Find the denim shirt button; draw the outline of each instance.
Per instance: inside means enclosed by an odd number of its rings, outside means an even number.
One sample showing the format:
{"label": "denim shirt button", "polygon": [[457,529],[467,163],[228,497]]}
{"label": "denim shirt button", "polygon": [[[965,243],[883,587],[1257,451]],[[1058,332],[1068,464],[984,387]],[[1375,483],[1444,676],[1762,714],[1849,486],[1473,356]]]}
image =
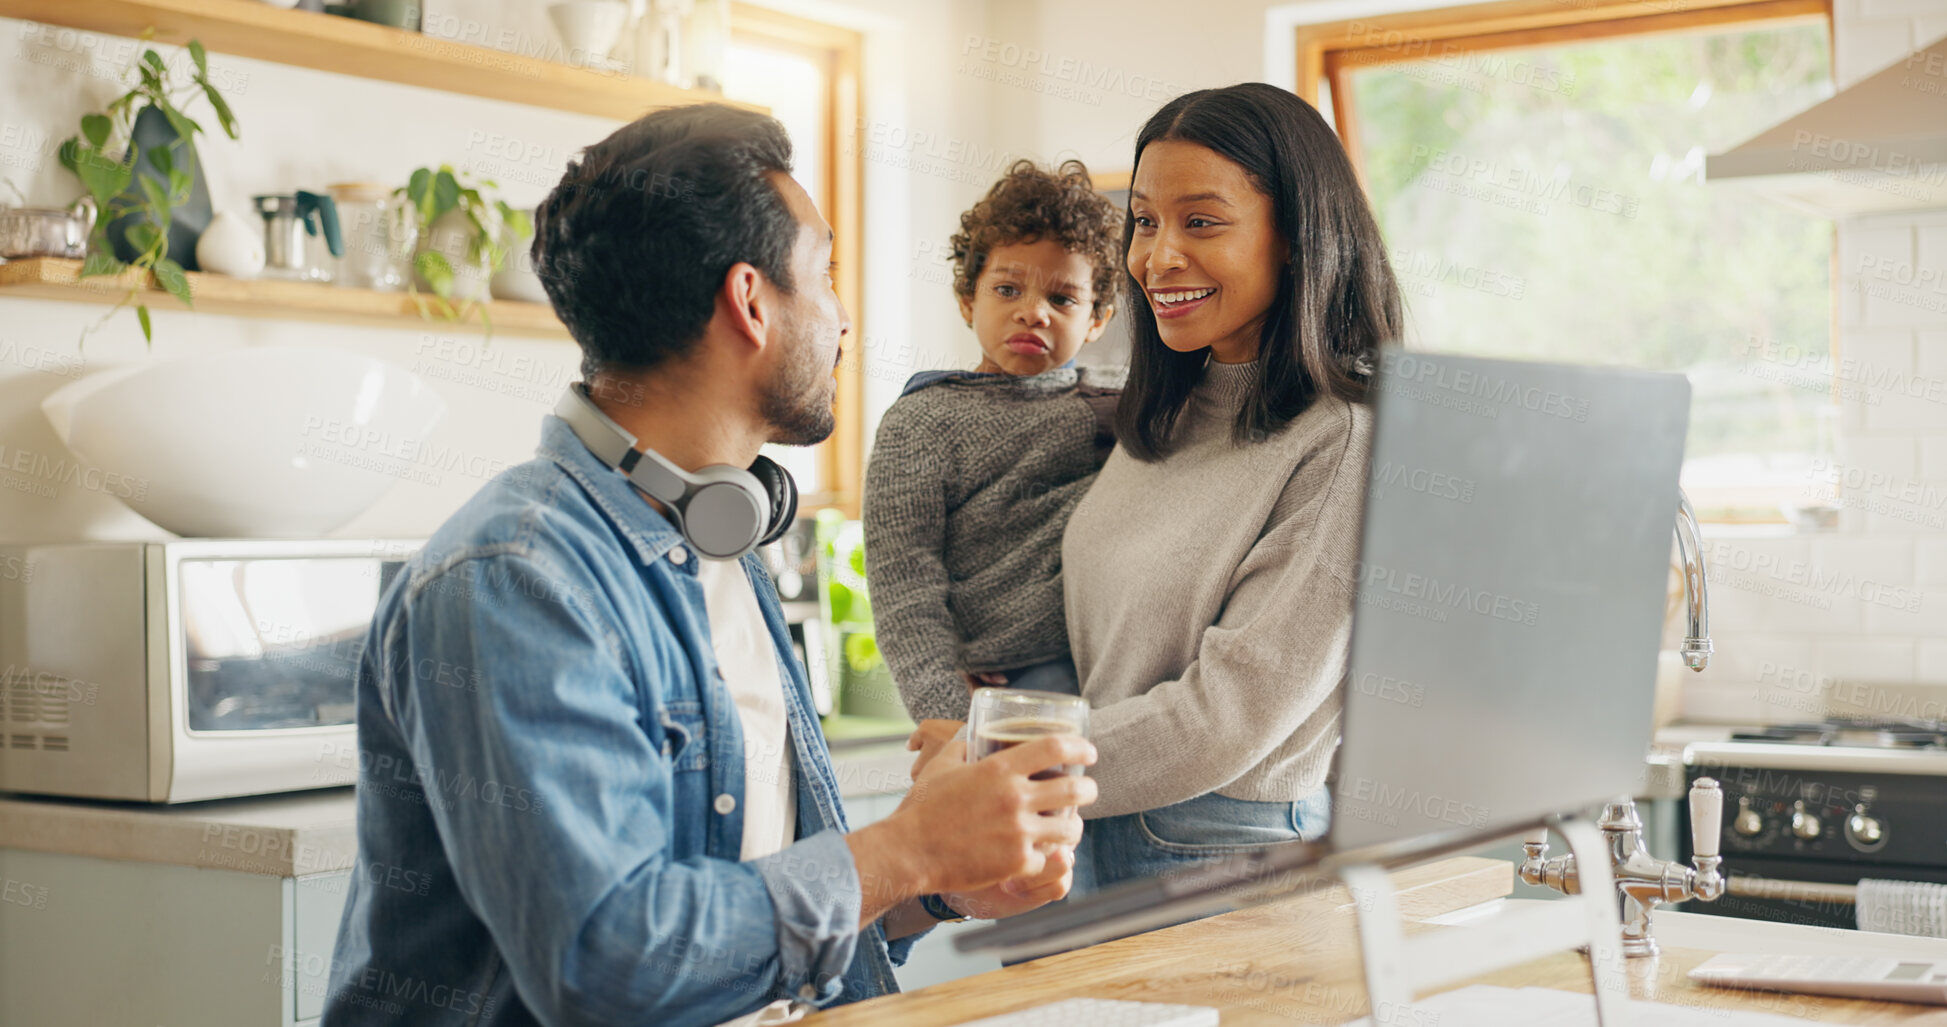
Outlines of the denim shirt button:
{"label": "denim shirt button", "polygon": [[679,546],[669,550],[668,557],[671,562],[680,565],[684,564],[688,558],[688,554],[685,548]]}
{"label": "denim shirt button", "polygon": [[717,795],[712,805],[716,812],[722,815],[728,815],[734,811],[737,805],[736,800],[733,796],[727,793]]}
{"label": "denim shirt button", "polygon": [[815,1001],[819,996],[817,989],[812,984],[805,984],[799,990],[798,994],[801,999],[807,1001]]}

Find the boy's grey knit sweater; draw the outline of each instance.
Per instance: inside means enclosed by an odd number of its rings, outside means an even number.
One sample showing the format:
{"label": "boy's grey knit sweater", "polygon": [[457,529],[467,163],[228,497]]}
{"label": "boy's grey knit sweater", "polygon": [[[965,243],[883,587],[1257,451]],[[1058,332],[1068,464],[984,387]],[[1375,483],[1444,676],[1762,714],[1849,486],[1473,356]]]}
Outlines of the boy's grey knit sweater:
{"label": "boy's grey knit sweater", "polygon": [[918,375],[882,418],[866,475],[863,513],[869,593],[878,643],[913,718],[967,719],[970,693],[960,673],[1015,669],[1068,655],[1060,555],[1062,530],[1113,446],[1112,411],[1122,372],[1070,367],[1033,375]]}

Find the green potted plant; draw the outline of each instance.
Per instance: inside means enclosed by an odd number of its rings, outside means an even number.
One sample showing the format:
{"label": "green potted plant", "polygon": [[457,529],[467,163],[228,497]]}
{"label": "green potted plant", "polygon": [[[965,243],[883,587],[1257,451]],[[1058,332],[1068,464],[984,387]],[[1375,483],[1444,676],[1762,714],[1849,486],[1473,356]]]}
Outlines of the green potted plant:
{"label": "green potted plant", "polygon": [[836,644],[827,649],[835,654],[830,680],[835,682],[834,711],[850,717],[870,718],[874,723],[859,725],[870,734],[911,724],[890,670],[877,645],[867,581],[862,522],[844,519],[837,510],[822,510],[817,516],[827,631]]}
{"label": "green potted plant", "polygon": [[[461,321],[476,307],[489,334],[492,327],[487,305],[489,276],[505,265],[512,248],[533,235],[530,214],[489,195],[498,185],[489,179],[476,179],[445,164],[414,169],[407,184],[394,192],[406,198],[417,221],[420,244],[414,258],[415,279],[409,290],[424,317]],[[421,290],[421,284],[433,294],[429,299]]]}
{"label": "green potted plant", "polygon": [[[171,256],[172,216],[190,200],[200,164],[194,139],[203,128],[182,109],[200,98],[206,100],[228,138],[238,139],[238,124],[227,102],[209,80],[206,53],[199,41],[191,40],[186,46],[194,65],[189,84],[179,84],[155,49],[145,49],[132,63],[140,83],[100,111],[82,116],[79,134],[60,145],[59,160],[80,179],[99,210],[91,236],[80,278],[117,275],[131,269],[152,274],[157,284],[188,307],[194,304],[183,264]],[[144,339],[152,342],[151,312],[138,300],[141,276],[109,315],[134,301]],[[137,121],[165,118],[167,130],[147,134],[158,140],[144,145]],[[120,140],[127,140],[120,157],[109,151]],[[116,254],[117,242],[134,257],[126,260]]]}

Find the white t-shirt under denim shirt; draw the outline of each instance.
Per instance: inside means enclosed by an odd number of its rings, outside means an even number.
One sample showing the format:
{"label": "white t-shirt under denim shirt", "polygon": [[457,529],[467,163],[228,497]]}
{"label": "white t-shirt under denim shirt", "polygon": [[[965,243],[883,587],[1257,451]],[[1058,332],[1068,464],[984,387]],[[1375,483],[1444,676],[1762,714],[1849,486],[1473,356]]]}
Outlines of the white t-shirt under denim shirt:
{"label": "white t-shirt under denim shirt", "polygon": [[739,561],[701,560],[698,577],[703,586],[713,649],[740,718],[745,747],[744,816],[740,860],[746,861],[778,852],[793,841],[795,832],[795,784],[784,692],[778,668],[779,657],[747,574]]}
{"label": "white t-shirt under denim shirt", "polygon": [[[778,655],[749,579],[739,561],[701,560],[698,577],[702,584],[713,649],[739,716],[745,742],[745,797],[740,860],[746,861],[780,851],[793,841],[795,830],[795,784],[783,684],[778,672]],[[789,1000],[779,1000],[720,1027],[756,1027],[795,1020]]]}

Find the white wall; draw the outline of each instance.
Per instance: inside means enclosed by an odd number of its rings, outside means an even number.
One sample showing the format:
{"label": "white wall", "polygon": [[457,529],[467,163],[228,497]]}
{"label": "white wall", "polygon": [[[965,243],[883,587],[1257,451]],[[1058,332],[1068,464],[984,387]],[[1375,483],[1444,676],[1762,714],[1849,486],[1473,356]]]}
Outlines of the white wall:
{"label": "white wall", "polygon": [[[1838,223],[1837,349],[1884,379],[1847,377],[1835,477],[1857,483],[1836,533],[1752,539],[1720,533],[1708,544],[1714,555],[1713,626],[1721,656],[1690,690],[1685,707],[1691,715],[1728,720],[1788,721],[1817,715],[1825,707],[1851,712],[1943,718],[1947,713],[1939,686],[1947,685],[1947,401],[1947,285],[1947,211],[1851,218]],[[1834,76],[1842,89],[1947,35],[1947,0],[1836,0]],[[1936,285],[1900,285],[1930,271]],[[1903,380],[1913,383],[1904,390],[1872,383]]]}

